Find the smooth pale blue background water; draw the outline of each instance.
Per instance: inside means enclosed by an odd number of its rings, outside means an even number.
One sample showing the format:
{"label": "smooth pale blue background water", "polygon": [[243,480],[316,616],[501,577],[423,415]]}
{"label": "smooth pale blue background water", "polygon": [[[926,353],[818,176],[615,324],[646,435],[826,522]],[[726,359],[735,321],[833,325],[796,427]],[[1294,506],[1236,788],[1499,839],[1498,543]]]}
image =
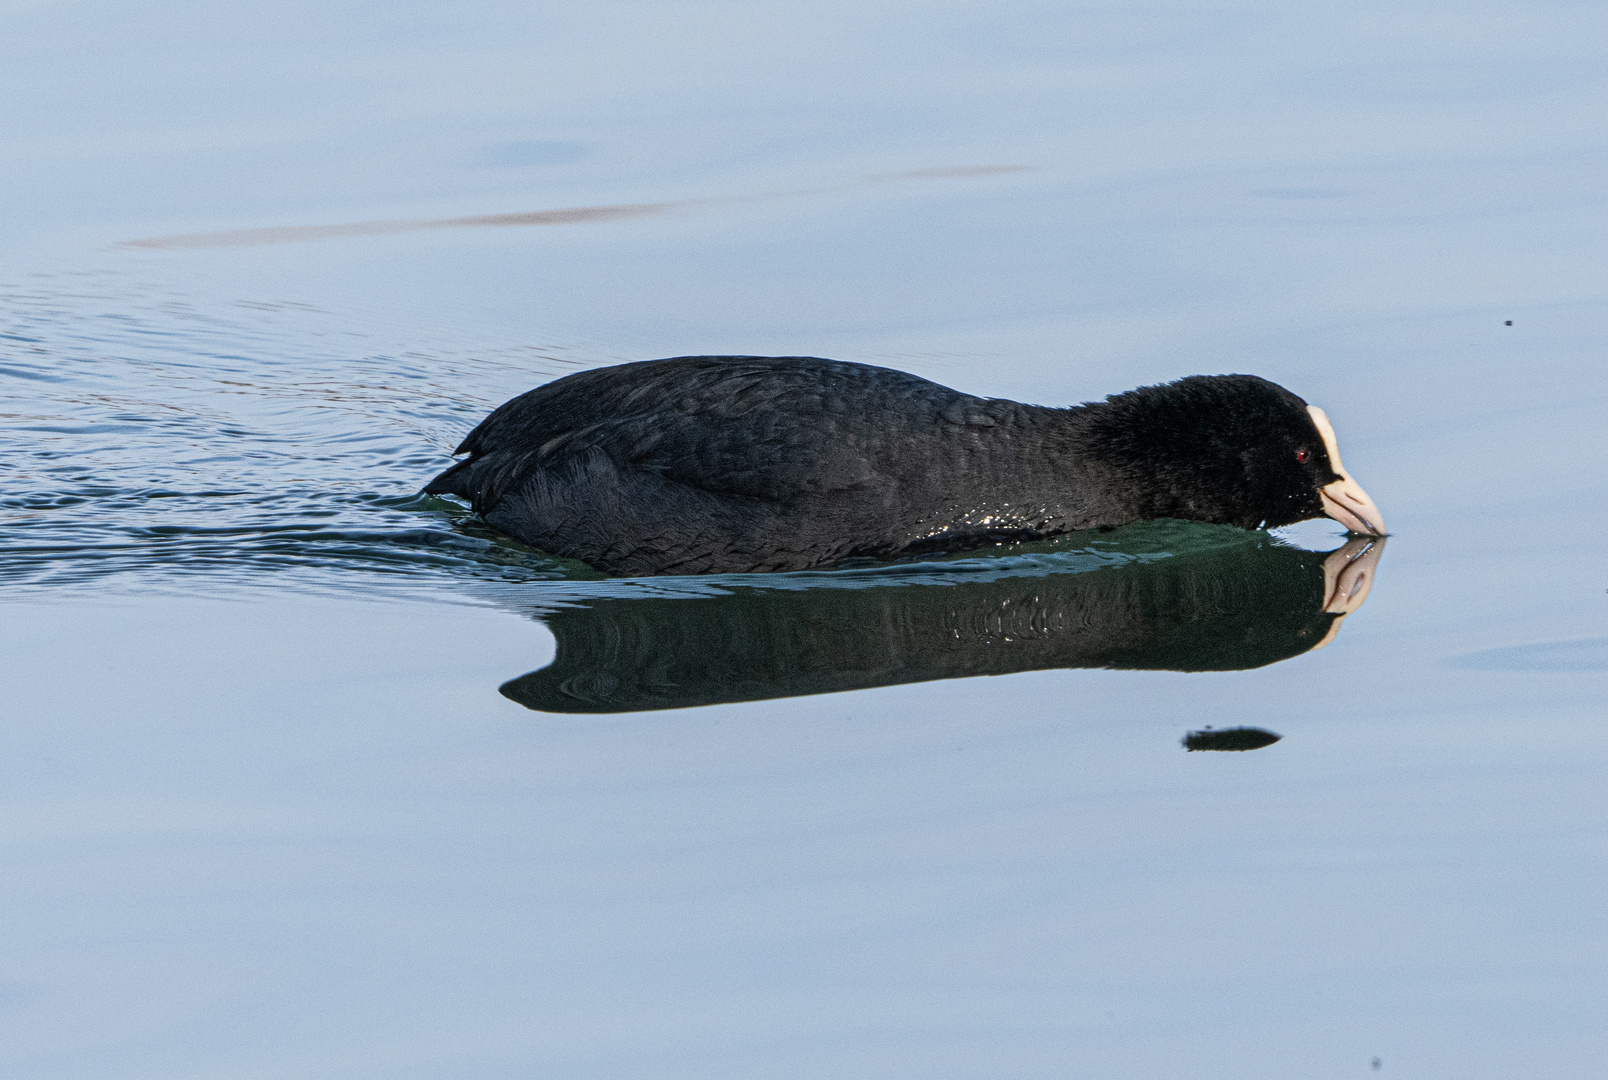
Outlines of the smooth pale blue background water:
{"label": "smooth pale blue background water", "polygon": [[[1608,940],[1604,925],[1604,422],[1604,9],[1581,4],[1207,5],[274,5],[0,4],[5,206],[0,301],[0,574],[7,681],[0,738],[0,1064],[27,1077],[1364,1076],[1464,1077],[1592,1075],[1605,1055]],[[1285,383],[1334,417],[1347,461],[1394,529],[1373,596],[1327,650],[1247,674],[1049,672],[657,714],[561,718],[523,711],[495,688],[552,657],[552,638],[528,613],[571,587],[552,564],[411,498],[467,427],[503,398],[578,367],[662,355],[717,351],[820,354],[898,366],[973,392],[1061,404],[1194,372],[1253,371]],[[123,242],[179,234],[662,203],[655,214],[569,225],[433,229],[260,246],[140,249]],[[1184,754],[1183,731],[1242,722],[1273,728],[1285,741],[1250,754]]]}

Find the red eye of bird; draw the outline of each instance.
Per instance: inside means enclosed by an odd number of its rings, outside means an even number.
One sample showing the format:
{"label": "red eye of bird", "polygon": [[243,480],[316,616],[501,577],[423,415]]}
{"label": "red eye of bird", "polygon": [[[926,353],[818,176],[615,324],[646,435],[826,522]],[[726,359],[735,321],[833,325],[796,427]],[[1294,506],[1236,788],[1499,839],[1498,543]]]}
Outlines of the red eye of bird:
{"label": "red eye of bird", "polygon": [[1306,449],[1298,449],[1295,454],[1296,460],[1300,463],[1306,463],[1310,458],[1310,452]]}

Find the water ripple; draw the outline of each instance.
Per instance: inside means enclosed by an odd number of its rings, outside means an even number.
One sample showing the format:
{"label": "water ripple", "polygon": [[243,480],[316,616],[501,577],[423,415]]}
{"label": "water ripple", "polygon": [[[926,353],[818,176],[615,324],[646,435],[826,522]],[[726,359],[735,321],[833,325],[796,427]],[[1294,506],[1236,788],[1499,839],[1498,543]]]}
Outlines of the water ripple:
{"label": "water ripple", "polygon": [[482,529],[456,503],[415,494],[469,427],[507,395],[588,363],[537,348],[420,346],[400,331],[297,304],[248,303],[219,314],[109,276],[89,280],[47,279],[0,288],[0,451],[9,473],[0,502],[0,585],[13,600],[80,589],[145,592],[287,587],[319,591],[430,583],[431,579],[546,580],[575,576],[575,568]]}

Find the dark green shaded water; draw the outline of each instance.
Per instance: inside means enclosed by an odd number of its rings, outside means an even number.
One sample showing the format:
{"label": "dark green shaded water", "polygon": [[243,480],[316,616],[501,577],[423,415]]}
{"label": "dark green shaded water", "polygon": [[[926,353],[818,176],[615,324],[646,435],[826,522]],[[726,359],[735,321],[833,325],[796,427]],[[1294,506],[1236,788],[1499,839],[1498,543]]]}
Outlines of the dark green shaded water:
{"label": "dark green shaded water", "polygon": [[[1116,531],[1087,548],[1088,536],[1040,547],[1038,555],[1004,554],[943,564],[855,573],[727,577],[703,596],[672,598],[599,598],[545,616],[558,642],[552,665],[503,685],[502,694],[530,708],[558,712],[608,712],[693,706],[1055,668],[1226,671],[1260,668],[1328,643],[1371,580],[1381,544],[1358,541],[1330,554],[1289,548],[1264,533],[1167,522]],[[1336,603],[1337,581],[1349,568],[1353,594]]]}

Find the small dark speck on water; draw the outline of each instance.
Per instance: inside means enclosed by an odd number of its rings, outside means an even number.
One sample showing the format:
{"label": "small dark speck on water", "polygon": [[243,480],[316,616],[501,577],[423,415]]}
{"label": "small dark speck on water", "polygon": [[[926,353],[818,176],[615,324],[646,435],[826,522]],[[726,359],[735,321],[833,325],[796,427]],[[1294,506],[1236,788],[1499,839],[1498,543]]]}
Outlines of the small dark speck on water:
{"label": "small dark speck on water", "polygon": [[1511,320],[1506,320],[1504,326],[1513,326],[1513,321]]}
{"label": "small dark speck on water", "polygon": [[1373,1057],[1371,1060],[1371,1068],[1376,1071],[1380,1070],[1382,1066],[1382,1060],[1378,1057]]}
{"label": "small dark speck on water", "polygon": [[1252,727],[1241,727],[1216,730],[1208,726],[1204,730],[1187,733],[1181,744],[1189,751],[1247,751],[1271,745],[1281,740],[1282,736],[1264,729]]}

